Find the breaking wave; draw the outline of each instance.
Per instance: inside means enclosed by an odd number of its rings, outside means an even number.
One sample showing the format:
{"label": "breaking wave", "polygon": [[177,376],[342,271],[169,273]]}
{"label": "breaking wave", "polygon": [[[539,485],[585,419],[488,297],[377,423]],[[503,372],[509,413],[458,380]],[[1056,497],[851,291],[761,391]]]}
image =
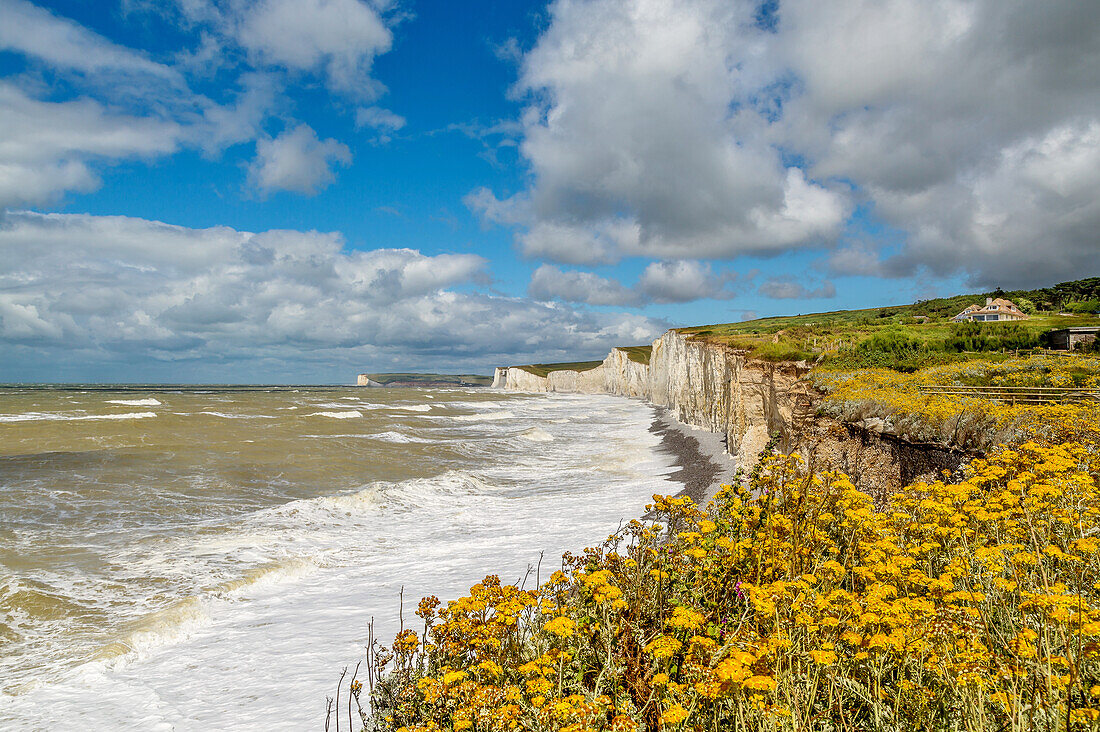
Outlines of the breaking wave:
{"label": "breaking wave", "polygon": [[139,419],[154,418],[158,416],[155,412],[134,412],[130,413],[95,415],[70,415],[58,413],[26,413],[15,415],[0,415],[0,422],[50,421],[75,421]]}

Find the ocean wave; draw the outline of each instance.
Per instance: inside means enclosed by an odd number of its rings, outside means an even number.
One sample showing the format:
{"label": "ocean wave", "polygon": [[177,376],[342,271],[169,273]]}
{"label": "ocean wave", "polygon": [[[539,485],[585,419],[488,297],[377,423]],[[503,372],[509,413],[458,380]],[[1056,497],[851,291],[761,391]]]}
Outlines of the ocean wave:
{"label": "ocean wave", "polygon": [[520,438],[523,439],[534,442],[549,442],[555,439],[552,435],[538,427],[535,427],[527,430],[520,435]]}
{"label": "ocean wave", "polygon": [[351,410],[349,411],[323,411],[310,414],[309,416],[321,416],[336,419],[345,419],[360,418],[364,416],[359,410]]}
{"label": "ocean wave", "polygon": [[354,517],[359,514],[376,514],[385,504],[393,502],[410,507],[435,506],[442,495],[464,495],[491,492],[494,486],[481,476],[468,471],[454,470],[431,477],[410,479],[394,483],[381,481],[373,482],[354,492],[296,500],[270,510],[270,515],[277,515],[284,519],[293,517],[295,521],[318,522],[330,527],[333,515]]}
{"label": "ocean wave", "polygon": [[381,433],[361,436],[393,443],[427,443],[432,441],[430,440],[411,436],[395,431],[388,431]]}
{"label": "ocean wave", "polygon": [[125,400],[107,400],[107,403],[129,406],[162,406],[161,402],[154,398],[145,398],[147,399]]}
{"label": "ocean wave", "polygon": [[492,421],[512,419],[516,417],[512,411],[503,410],[469,415],[458,415],[452,418],[459,421]]}
{"label": "ocean wave", "polygon": [[388,431],[380,433],[353,433],[331,434],[302,434],[301,437],[315,439],[361,439],[376,440],[394,443],[430,443],[432,440],[408,435],[394,431]]}
{"label": "ocean wave", "polygon": [[246,590],[264,587],[310,574],[320,568],[317,563],[306,558],[297,557],[268,563],[247,571],[242,578],[226,581],[212,591],[215,596],[235,599]]}
{"label": "ocean wave", "polygon": [[139,419],[154,418],[158,416],[155,412],[134,412],[130,413],[97,415],[72,415],[57,413],[26,413],[14,415],[0,415],[0,422],[50,421],[78,421]]}
{"label": "ocean wave", "polygon": [[14,621],[15,625],[32,624],[36,621],[53,620],[73,615],[82,608],[70,598],[44,583],[29,579],[21,579],[14,577],[0,579],[0,611],[9,621]]}
{"label": "ocean wave", "polygon": [[245,592],[305,576],[320,568],[316,563],[304,558],[295,557],[279,561],[270,562],[248,570],[239,578],[225,581],[199,594],[177,600],[165,608],[148,614],[134,621],[119,639],[100,648],[94,658],[99,661],[113,661],[113,666],[125,662],[124,657],[141,654],[146,651],[184,639],[193,631],[211,622],[210,602],[220,600],[236,600]]}
{"label": "ocean wave", "polygon": [[492,493],[496,486],[483,476],[469,471],[453,470],[432,477],[406,480],[385,487],[381,495],[402,504],[413,507],[436,506],[442,495],[460,496],[474,494]]}
{"label": "ocean wave", "polygon": [[432,409],[432,405],[420,404],[421,405],[401,406],[395,406],[394,409],[415,412],[427,412]]}
{"label": "ocean wave", "polygon": [[302,513],[309,515],[313,510],[320,509],[329,513],[334,512],[344,514],[357,513],[366,510],[376,510],[381,503],[383,484],[373,483],[353,493],[294,501],[281,508],[285,508],[291,513]]}
{"label": "ocean wave", "polygon": [[[264,415],[234,414],[215,411],[202,411],[198,413],[227,419],[276,419],[276,416]],[[187,413],[178,413],[182,415]]]}
{"label": "ocean wave", "polygon": [[178,601],[163,609],[149,614],[134,623],[129,631],[124,632],[122,637],[101,647],[93,657],[96,662],[115,662],[111,665],[125,664],[125,657],[144,652],[182,639],[195,630],[212,622],[204,597],[189,597]]}

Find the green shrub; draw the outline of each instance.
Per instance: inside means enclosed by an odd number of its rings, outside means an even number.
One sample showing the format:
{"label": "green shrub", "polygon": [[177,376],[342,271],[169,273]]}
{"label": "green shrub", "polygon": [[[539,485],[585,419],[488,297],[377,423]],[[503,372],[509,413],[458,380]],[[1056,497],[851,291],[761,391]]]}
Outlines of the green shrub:
{"label": "green shrub", "polygon": [[1040,340],[1037,334],[1021,325],[1006,323],[972,323],[957,324],[953,333],[944,343],[944,348],[949,352],[986,352],[1034,348],[1040,345]]}
{"label": "green shrub", "polygon": [[924,341],[911,337],[900,331],[894,330],[885,330],[830,358],[827,365],[837,368],[886,368],[906,372],[911,372],[927,366],[950,362],[956,358],[951,354],[944,353],[937,343]]}
{"label": "green shrub", "polygon": [[1070,312],[1082,314],[1092,314],[1100,312],[1100,300],[1093,299],[1070,303],[1066,306],[1066,310]]}
{"label": "green shrub", "polygon": [[764,344],[759,346],[754,349],[754,355],[763,360],[774,362],[808,360],[814,356],[806,352],[796,344],[781,342],[776,344]]}

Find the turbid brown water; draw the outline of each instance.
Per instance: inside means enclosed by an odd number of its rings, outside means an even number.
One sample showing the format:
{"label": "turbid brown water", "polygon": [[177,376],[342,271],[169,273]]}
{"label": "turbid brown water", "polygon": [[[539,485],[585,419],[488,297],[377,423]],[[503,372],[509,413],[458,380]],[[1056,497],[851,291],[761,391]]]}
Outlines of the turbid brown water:
{"label": "turbid brown water", "polygon": [[457,595],[488,571],[516,580],[544,551],[551,569],[559,553],[592,544],[641,511],[651,494],[679,489],[665,479],[671,460],[659,452],[660,437],[649,432],[653,411],[641,403],[609,397],[509,394],[478,389],[218,388],[12,388],[0,390],[0,728],[35,729],[64,720],[92,729],[233,729],[277,722],[283,728],[315,727],[340,667],[359,659],[367,621],[376,616],[382,636],[396,628],[400,587],[410,603],[422,594]]}

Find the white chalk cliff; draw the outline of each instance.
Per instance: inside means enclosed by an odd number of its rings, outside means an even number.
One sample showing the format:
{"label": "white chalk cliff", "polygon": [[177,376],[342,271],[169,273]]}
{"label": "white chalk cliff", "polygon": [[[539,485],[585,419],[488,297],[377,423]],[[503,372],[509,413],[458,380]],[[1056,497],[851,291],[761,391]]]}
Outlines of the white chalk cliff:
{"label": "white chalk cliff", "polygon": [[723,435],[729,452],[745,467],[750,467],[773,435],[778,437],[781,450],[802,452],[816,467],[844,470],[859,483],[884,490],[897,488],[915,479],[934,476],[940,469],[954,469],[965,456],[946,447],[908,444],[896,438],[815,415],[820,396],[804,377],[812,367],[804,361],[773,363],[752,358],[743,351],[703,341],[675,331],[669,331],[653,342],[649,365],[631,360],[625,350],[614,349],[598,367],[584,371],[554,371],[544,378],[517,367],[496,368],[493,387],[513,391],[542,392],[606,393],[645,399],[668,410],[680,422]]}

